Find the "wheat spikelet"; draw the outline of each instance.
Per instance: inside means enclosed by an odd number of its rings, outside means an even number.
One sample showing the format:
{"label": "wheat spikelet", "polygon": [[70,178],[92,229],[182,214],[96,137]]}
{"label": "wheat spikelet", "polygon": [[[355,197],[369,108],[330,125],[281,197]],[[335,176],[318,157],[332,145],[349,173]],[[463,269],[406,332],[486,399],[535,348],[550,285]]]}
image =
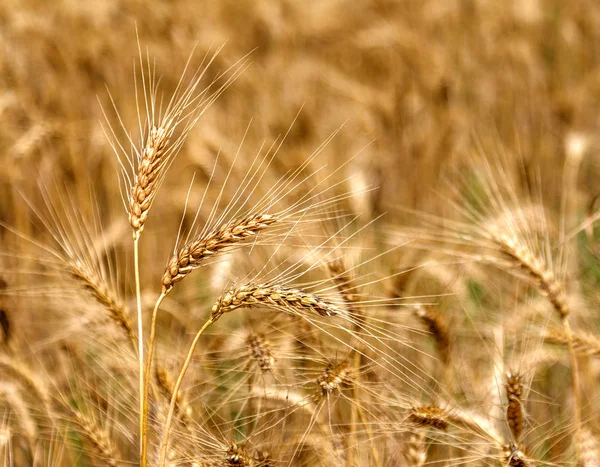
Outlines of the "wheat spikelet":
{"label": "wheat spikelet", "polygon": [[215,321],[223,314],[239,308],[268,307],[295,314],[315,313],[321,316],[333,316],[338,315],[343,311],[339,307],[323,300],[315,294],[307,293],[301,290],[274,285],[249,283],[245,285],[232,288],[223,294],[212,307],[211,319]]}
{"label": "wheat spikelet", "polygon": [[508,401],[506,412],[506,418],[515,443],[519,443],[523,429],[524,421],[522,400],[523,386],[521,381],[522,377],[519,375],[509,371],[506,376],[506,394]]}
{"label": "wheat spikelet", "polygon": [[180,281],[193,271],[201,266],[204,260],[222,252],[247,238],[253,237],[263,230],[279,221],[277,216],[266,214],[251,214],[241,219],[232,221],[220,227],[207,235],[195,238],[181,247],[169,261],[162,278],[162,293],[167,294],[173,288],[174,284]]}
{"label": "wheat spikelet", "polygon": [[228,447],[225,456],[224,460],[226,466],[247,467],[253,466],[253,461],[247,450],[245,446],[234,443]]}

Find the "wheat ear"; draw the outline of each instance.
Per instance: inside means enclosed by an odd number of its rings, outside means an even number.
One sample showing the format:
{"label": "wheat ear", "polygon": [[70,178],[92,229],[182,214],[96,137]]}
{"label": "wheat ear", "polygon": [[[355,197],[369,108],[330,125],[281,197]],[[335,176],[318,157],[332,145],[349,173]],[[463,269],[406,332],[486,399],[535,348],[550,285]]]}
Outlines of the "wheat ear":
{"label": "wheat ear", "polygon": [[120,463],[115,459],[118,459],[117,450],[107,433],[96,424],[94,420],[86,416],[76,409],[71,407],[70,410],[72,412],[76,422],[83,434],[90,444],[102,457],[107,466],[114,467],[119,467]]}
{"label": "wheat ear", "polygon": [[419,305],[414,307],[414,313],[427,328],[434,340],[440,359],[445,366],[448,365],[450,358],[450,340],[447,327],[441,315],[436,311],[428,307]]}
{"label": "wheat ear", "polygon": [[211,315],[213,320],[217,319],[223,314],[240,308],[265,307],[272,308],[292,314],[301,316],[305,313],[317,314],[321,316],[333,316],[340,315],[343,310],[338,306],[323,300],[315,294],[307,293],[298,289],[289,288],[278,285],[248,283],[231,289],[222,295],[213,306]]}
{"label": "wheat ear", "polygon": [[200,267],[207,258],[211,258],[218,254],[251,237],[255,237],[259,232],[276,223],[280,220],[277,216],[263,213],[261,214],[252,214],[240,219],[229,222],[209,234],[195,238],[183,245],[169,261],[162,278],[162,294],[168,294],[176,283],[182,280],[194,270]]}
{"label": "wheat ear", "polygon": [[405,444],[404,457],[409,467],[422,467],[425,463],[427,459],[427,454],[425,446],[425,436],[422,429],[418,431],[410,434],[406,443]]}
{"label": "wheat ear", "polygon": [[84,287],[108,312],[109,316],[118,327],[122,329],[127,338],[132,342],[135,350],[137,350],[137,337],[133,329],[126,305],[114,294],[108,285],[99,274],[95,273],[92,269],[80,262],[67,261],[67,269],[70,275]]}

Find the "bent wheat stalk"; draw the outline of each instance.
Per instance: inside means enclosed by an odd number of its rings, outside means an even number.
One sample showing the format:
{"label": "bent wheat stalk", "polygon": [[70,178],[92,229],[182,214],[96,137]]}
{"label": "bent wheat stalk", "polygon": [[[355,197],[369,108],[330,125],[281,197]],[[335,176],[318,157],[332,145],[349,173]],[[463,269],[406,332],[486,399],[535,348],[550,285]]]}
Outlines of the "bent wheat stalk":
{"label": "bent wheat stalk", "polygon": [[339,314],[342,310],[338,307],[325,301],[313,294],[296,289],[292,289],[280,286],[263,284],[263,285],[248,284],[230,289],[219,298],[213,306],[210,319],[203,325],[196,335],[190,347],[174,387],[161,444],[159,466],[163,466],[166,460],[171,424],[176,407],[179,390],[192,359],[196,347],[200,338],[206,330],[224,314],[239,308],[249,308],[260,306],[274,309],[296,315],[302,315],[307,312],[316,313],[322,316],[334,316]]}
{"label": "bent wheat stalk", "polygon": [[166,295],[171,291],[176,283],[182,280],[194,270],[200,268],[205,260],[234,247],[241,242],[251,237],[255,237],[263,230],[279,221],[279,217],[266,214],[251,214],[240,220],[236,220],[228,223],[205,236],[199,236],[182,246],[169,261],[162,278],[162,291],[156,302],[152,313],[143,385],[141,389],[143,396],[143,402],[142,409],[143,413],[147,413],[148,407],[148,397],[149,383],[153,358],[154,345],[156,337],[156,322],[159,308]]}

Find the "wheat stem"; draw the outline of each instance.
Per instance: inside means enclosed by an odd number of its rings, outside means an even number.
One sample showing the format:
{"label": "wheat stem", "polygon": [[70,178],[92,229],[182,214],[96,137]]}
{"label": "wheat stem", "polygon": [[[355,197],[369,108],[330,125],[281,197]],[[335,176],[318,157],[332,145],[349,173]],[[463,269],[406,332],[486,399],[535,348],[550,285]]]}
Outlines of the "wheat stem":
{"label": "wheat stem", "polygon": [[[145,369],[143,373],[143,381],[140,394],[142,399],[142,420],[141,420],[143,429],[142,434],[142,439],[144,443],[144,448],[146,447],[147,439],[148,398],[149,384],[153,357],[153,353],[156,331],[156,322],[158,310],[165,296],[162,292],[155,304],[152,315],[151,321],[150,334],[147,352]],[[145,451],[143,453],[145,456]]]}
{"label": "wheat stem", "polygon": [[575,422],[576,420],[575,435],[576,458],[581,459],[580,441],[581,439],[581,399],[579,386],[579,376],[577,359],[574,347],[571,327],[567,316],[564,316],[563,323],[565,333],[568,343],[569,355],[571,366],[574,400]]}
{"label": "wheat stem", "polygon": [[184,377],[191,362],[195,349],[200,338],[209,326],[214,323],[214,319],[210,318],[197,333],[189,349],[185,360],[174,387],[171,399],[169,410],[165,424],[163,438],[161,443],[161,447],[159,465],[160,467],[164,466],[167,452],[169,438],[170,428],[177,401],[177,396]]}
{"label": "wheat stem", "polygon": [[138,329],[139,381],[139,406],[140,412],[139,416],[140,420],[140,463],[141,467],[145,467],[147,463],[146,455],[147,445],[147,430],[146,426],[147,416],[145,409],[147,405],[144,389],[144,356],[143,325],[140,279],[139,268],[139,243],[140,231],[134,231],[134,264],[136,292],[137,315]]}

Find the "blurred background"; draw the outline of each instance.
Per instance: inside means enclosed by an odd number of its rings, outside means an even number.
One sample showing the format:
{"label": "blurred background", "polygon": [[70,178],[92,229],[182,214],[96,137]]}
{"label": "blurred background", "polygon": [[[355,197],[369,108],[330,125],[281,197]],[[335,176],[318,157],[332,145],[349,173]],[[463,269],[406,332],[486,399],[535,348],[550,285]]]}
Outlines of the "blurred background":
{"label": "blurred background", "polygon": [[[314,0],[123,1],[31,0],[0,1],[0,221],[33,238],[48,236],[27,205],[44,206],[42,183],[73,198],[76,211],[96,213],[104,240],[119,252],[120,290],[131,299],[131,232],[121,200],[117,161],[106,133],[110,125],[119,126],[114,107],[135,141],[140,140],[135,88],[140,86],[140,47],[160,78],[160,90],[168,97],[177,84],[189,58],[191,71],[223,46],[206,73],[206,84],[250,53],[250,65],[200,119],[172,167],[149,218],[141,252],[144,292],[152,295],[173,245],[193,172],[198,186],[204,186],[220,153],[213,180],[218,186],[225,178],[240,146],[234,177],[242,177],[262,146],[269,148],[287,134],[266,181],[270,182],[298,167],[334,133],[313,164],[341,170],[345,190],[375,187],[346,201],[345,209],[365,224],[385,213],[378,224],[399,229],[411,222],[410,209],[443,215],[454,183],[483,156],[511,168],[497,184],[516,179],[518,187],[535,187],[541,180],[544,205],[563,221],[567,232],[579,225],[598,196],[600,100],[600,3],[596,0]],[[550,431],[568,397],[551,392],[557,380],[564,385],[565,367],[541,378],[548,403],[538,410],[539,424]],[[9,294],[0,298],[0,308],[12,310],[11,327],[29,320],[28,307]],[[431,294],[442,294],[464,278],[452,271],[446,279],[441,268],[432,273],[442,285],[424,289]],[[413,265],[411,255],[386,255],[382,277]],[[0,257],[0,288],[20,285],[10,272],[15,260],[8,255]],[[599,269],[588,251],[585,266],[591,271],[586,292],[596,301]],[[555,430],[549,460],[561,459],[565,436]],[[0,249],[11,248],[19,239],[3,228],[0,232]],[[465,345],[465,362],[482,339],[476,331]],[[485,308],[470,283],[469,303]],[[463,320],[464,301],[452,305]],[[586,307],[579,316],[590,316],[596,308]],[[596,315],[585,326],[591,330],[598,324]],[[379,295],[390,295],[390,290],[378,290]],[[588,417],[597,422],[598,410]]]}
{"label": "blurred background", "polygon": [[[297,115],[278,162],[282,170],[301,161],[341,125],[342,130],[325,150],[324,158],[337,164],[357,154],[346,170],[360,174],[363,184],[381,187],[361,206],[363,215],[375,216],[398,205],[421,209],[432,203],[430,188],[470,152],[516,153],[527,163],[539,161],[544,178],[556,179],[570,152],[588,156],[583,162],[590,168],[582,173],[578,189],[586,191],[597,166],[596,139],[600,93],[600,4],[592,0],[470,0],[276,1],[99,1],[94,2],[7,0],[0,3],[0,183],[0,219],[15,220],[13,186],[25,191],[32,182],[32,168],[57,171],[67,184],[78,184],[79,172],[93,173],[98,196],[112,198],[119,188],[115,178],[116,162],[103,131],[101,105],[110,108],[109,92],[128,126],[136,129],[133,66],[138,59],[137,27],[140,43],[154,61],[166,94],[173,87],[195,45],[192,63],[197,65],[206,53],[224,45],[211,69],[220,72],[250,52],[252,64],[207,113],[183,151],[179,167],[206,168],[210,150],[238,146],[251,120],[252,124],[244,144],[250,154],[286,132]],[[173,212],[175,219],[180,215],[180,205]]]}

